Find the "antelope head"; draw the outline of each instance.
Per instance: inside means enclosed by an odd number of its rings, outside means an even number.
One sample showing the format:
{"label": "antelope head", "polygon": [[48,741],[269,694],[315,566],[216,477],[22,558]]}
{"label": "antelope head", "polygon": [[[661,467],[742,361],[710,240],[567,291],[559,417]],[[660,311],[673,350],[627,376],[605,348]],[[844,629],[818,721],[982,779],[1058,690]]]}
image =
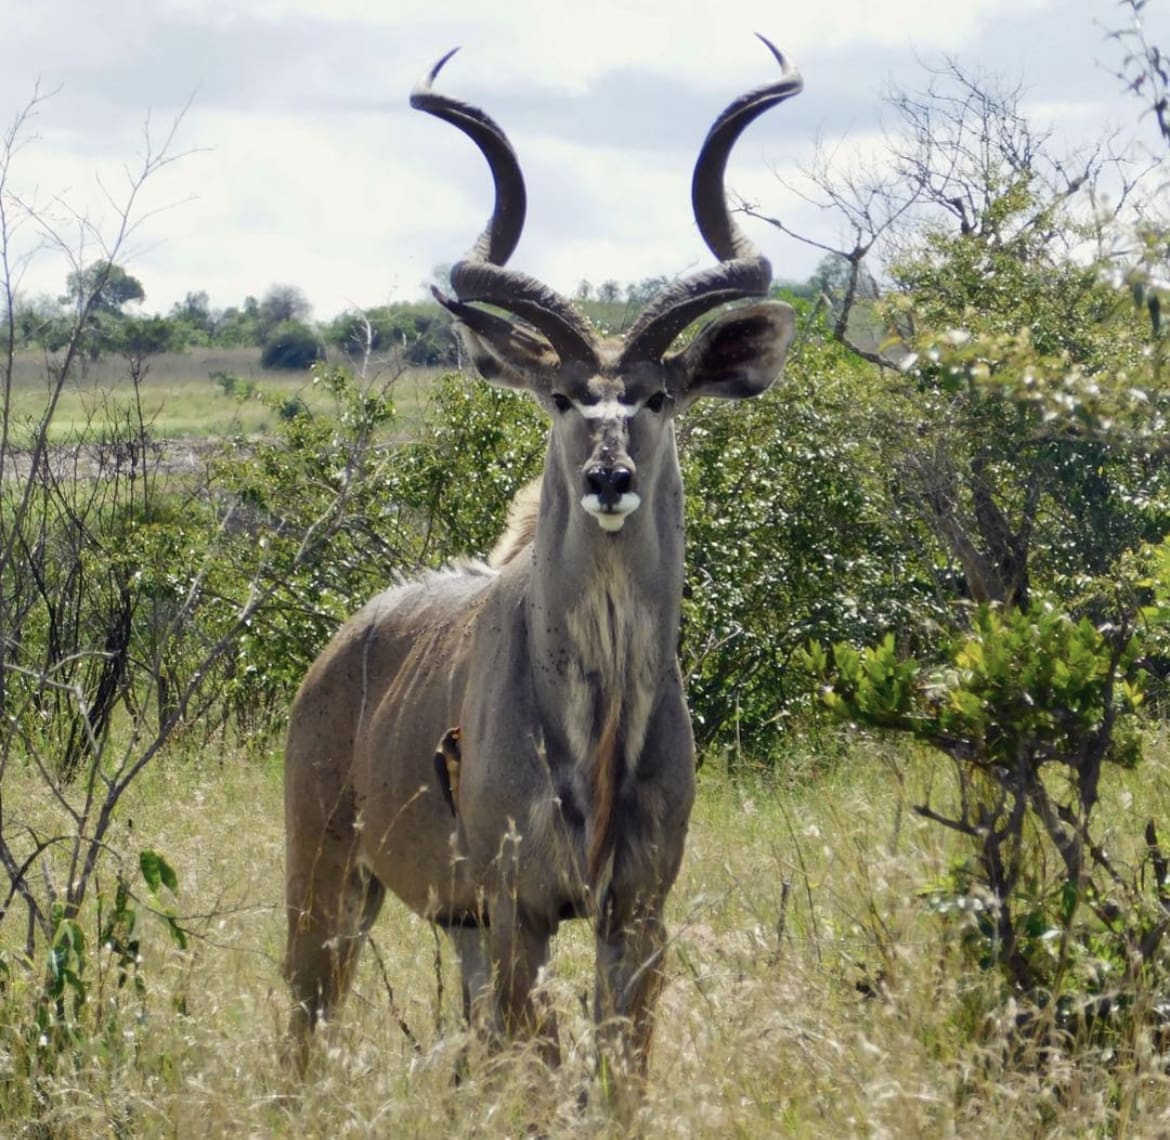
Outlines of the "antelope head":
{"label": "antelope head", "polygon": [[[434,91],[433,82],[454,51],[441,58],[411,94],[411,105],[455,125],[477,144],[491,168],[495,189],[494,211],[476,244],[451,270],[452,298],[434,289],[435,298],[453,315],[464,349],[484,380],[531,391],[553,418],[549,457],[583,509],[607,532],[620,532],[629,517],[651,496],[664,449],[673,450],[672,418],[701,396],[741,399],[765,392],[782,368],[794,328],[792,309],[781,302],[765,301],[732,309],[710,321],[687,346],[671,354],[671,344],[699,317],[729,302],[767,297],[772,277],[770,263],[730,216],[723,181],[728,157],[741,132],[765,110],[801,92],[802,79],[775,47],[761,36],[781,68],[781,77],[738,98],[715,120],[702,146],[692,177],[693,210],[700,233],[720,263],[678,281],[655,296],[621,339],[602,338],[565,297],[530,276],[505,267],[521,236],[526,210],[525,186],[516,154],[501,128],[483,110]],[[513,321],[484,308],[484,304],[520,319]]]}

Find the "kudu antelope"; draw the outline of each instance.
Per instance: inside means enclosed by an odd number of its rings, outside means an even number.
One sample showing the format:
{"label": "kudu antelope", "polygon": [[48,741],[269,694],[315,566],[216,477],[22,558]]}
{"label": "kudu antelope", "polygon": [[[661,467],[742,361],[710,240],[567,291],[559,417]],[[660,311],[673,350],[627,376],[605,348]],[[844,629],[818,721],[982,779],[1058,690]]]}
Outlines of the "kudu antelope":
{"label": "kudu antelope", "polygon": [[565,918],[591,917],[596,935],[595,1011],[606,1056],[640,1074],[646,1067],[654,1003],[663,980],[664,901],[678,873],[694,792],[694,745],[677,656],[683,576],[683,494],[672,420],[702,396],[739,399],[763,393],[781,370],[793,330],[793,312],[781,302],[760,301],[717,315],[684,349],[668,354],[672,341],[701,315],[728,302],[767,296],[771,266],[730,217],[723,184],[726,161],[739,134],[757,115],[801,90],[801,78],[768,43],[782,69],[780,78],[737,99],[715,120],[696,162],[692,192],[697,227],[720,264],[679,281],[654,298],[621,340],[604,340],[561,295],[506,265],[520,237],[525,215],[525,185],[510,141],[486,113],[431,89],[445,56],[412,93],[412,106],[452,123],[476,142],[495,182],[495,210],[475,246],[450,272],[454,297],[435,296],[452,315],[467,356],[485,380],[530,391],[552,418],[547,456],[535,506],[495,563],[459,566],[390,588],[348,621],[311,668],[292,706],[285,768],[288,936],[286,971],[292,989],[294,1053],[303,1067],[313,1024],[331,1014],[346,992],[360,948],[388,889],[451,936],[461,965],[464,1010],[491,1035],[535,1034],[555,1060],[555,1026],[532,994],[552,936]]}

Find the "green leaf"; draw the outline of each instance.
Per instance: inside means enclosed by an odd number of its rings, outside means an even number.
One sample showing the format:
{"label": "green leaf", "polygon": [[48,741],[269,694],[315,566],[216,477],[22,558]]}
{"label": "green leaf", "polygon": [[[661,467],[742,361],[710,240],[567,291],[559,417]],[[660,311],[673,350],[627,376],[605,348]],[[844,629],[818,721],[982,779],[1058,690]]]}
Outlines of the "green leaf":
{"label": "green leaf", "polygon": [[140,867],[145,880],[153,893],[158,893],[160,885],[164,885],[175,895],[178,891],[178,884],[177,875],[163,856],[155,851],[147,849],[140,852]]}

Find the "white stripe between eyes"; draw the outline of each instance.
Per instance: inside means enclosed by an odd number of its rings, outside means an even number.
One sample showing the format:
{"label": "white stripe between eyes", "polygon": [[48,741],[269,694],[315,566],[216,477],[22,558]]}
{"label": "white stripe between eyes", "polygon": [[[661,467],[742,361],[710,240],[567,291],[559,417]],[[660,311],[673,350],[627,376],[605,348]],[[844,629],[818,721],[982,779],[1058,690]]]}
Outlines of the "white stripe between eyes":
{"label": "white stripe between eyes", "polygon": [[595,404],[584,404],[573,401],[574,405],[583,417],[590,420],[603,419],[627,419],[635,415],[638,410],[635,406],[624,404],[616,400],[606,400]]}

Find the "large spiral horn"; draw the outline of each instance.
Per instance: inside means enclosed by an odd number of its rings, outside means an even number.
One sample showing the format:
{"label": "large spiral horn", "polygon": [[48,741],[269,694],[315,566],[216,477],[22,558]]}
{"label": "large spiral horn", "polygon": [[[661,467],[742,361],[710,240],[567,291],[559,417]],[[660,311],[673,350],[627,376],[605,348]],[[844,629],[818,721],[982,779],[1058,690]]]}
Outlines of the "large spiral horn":
{"label": "large spiral horn", "polygon": [[485,228],[469,252],[451,269],[451,284],[457,298],[453,300],[434,289],[435,297],[454,315],[474,329],[485,329],[494,318],[473,306],[474,301],[493,305],[519,316],[544,334],[563,361],[578,360],[596,364],[597,356],[592,328],[564,297],[530,276],[504,267],[522,235],[526,209],[526,193],[520,165],[511,143],[496,122],[479,108],[434,91],[433,82],[458,48],[446,53],[417,84],[410,97],[411,106],[451,123],[474,141],[488,162],[495,188],[495,205]]}
{"label": "large spiral horn", "polygon": [[749,91],[730,104],[714,122],[700,150],[692,180],[692,206],[700,233],[721,264],[680,280],[652,299],[626,334],[622,363],[660,359],[678,334],[701,315],[729,301],[767,295],[773,278],[769,261],[733,220],[727,201],[724,181],[728,157],[744,129],[765,111],[802,91],[802,76],[767,38],[758,36],[780,65],[782,76],[770,84]]}

